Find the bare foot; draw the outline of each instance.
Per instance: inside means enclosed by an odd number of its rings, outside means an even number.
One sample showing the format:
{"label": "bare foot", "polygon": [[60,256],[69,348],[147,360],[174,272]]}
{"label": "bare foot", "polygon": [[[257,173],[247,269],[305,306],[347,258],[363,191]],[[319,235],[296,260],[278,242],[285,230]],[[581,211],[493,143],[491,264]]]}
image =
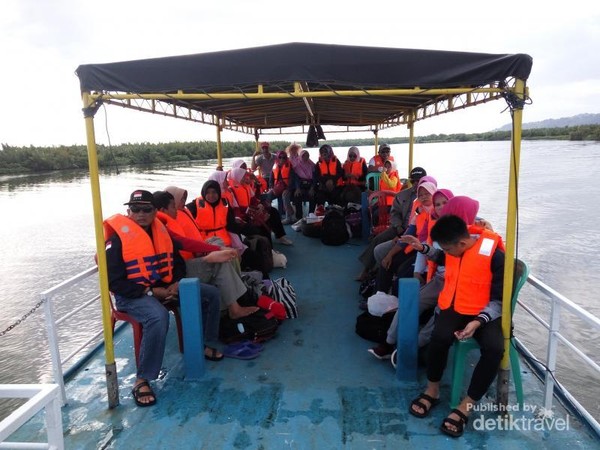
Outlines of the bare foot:
{"label": "bare foot", "polygon": [[247,316],[254,313],[254,312],[258,311],[259,307],[255,306],[251,306],[245,307],[240,305],[236,302],[229,306],[228,311],[230,318],[236,319]]}

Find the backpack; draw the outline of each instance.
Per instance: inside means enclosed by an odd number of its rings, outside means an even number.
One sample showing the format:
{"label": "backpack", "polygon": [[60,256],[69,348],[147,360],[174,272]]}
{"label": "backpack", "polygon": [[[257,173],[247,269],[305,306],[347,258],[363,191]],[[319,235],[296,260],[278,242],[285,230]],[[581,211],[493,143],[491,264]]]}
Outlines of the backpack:
{"label": "backpack", "polygon": [[361,209],[360,205],[356,205],[350,202],[346,207],[344,211],[346,221],[350,227],[351,235],[352,238],[357,238],[362,237],[362,216]]}
{"label": "backpack", "polygon": [[388,330],[392,322],[396,310],[385,313],[380,317],[372,315],[366,311],[358,316],[356,320],[355,331],[358,335],[365,339],[378,343],[384,343],[386,339]]}
{"label": "backpack", "polygon": [[219,338],[226,344],[247,340],[258,342],[262,342],[274,337],[279,325],[279,321],[271,315],[267,316],[268,311],[260,308],[258,311],[247,316],[236,319],[231,319],[227,314],[221,318],[219,328]]}
{"label": "backpack", "polygon": [[336,208],[329,208],[322,221],[321,230],[321,240],[324,245],[342,245],[348,241],[350,237],[349,227],[346,222],[343,211]]}

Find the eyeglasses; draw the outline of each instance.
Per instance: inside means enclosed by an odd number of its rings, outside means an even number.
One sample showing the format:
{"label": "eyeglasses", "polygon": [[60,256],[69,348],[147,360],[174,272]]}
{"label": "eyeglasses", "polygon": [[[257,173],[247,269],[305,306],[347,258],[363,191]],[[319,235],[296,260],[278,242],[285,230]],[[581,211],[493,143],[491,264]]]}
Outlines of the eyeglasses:
{"label": "eyeglasses", "polygon": [[142,207],[141,206],[131,205],[129,208],[132,213],[136,213],[143,212],[148,214],[154,211],[154,207],[150,206],[146,206]]}
{"label": "eyeglasses", "polygon": [[390,151],[391,150],[381,150],[380,153],[388,153],[389,155]]}

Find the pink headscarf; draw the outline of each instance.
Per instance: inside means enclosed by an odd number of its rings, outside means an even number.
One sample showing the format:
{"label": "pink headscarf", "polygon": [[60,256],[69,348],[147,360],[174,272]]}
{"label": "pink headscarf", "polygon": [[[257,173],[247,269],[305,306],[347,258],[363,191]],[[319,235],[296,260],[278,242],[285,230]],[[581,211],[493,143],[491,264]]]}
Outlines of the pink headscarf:
{"label": "pink headscarf", "polygon": [[472,225],[475,221],[479,206],[479,202],[467,196],[454,196],[456,197],[450,198],[442,210],[439,216],[450,215],[454,215],[460,217],[468,225]]}
{"label": "pink headscarf", "polygon": [[294,169],[295,172],[298,177],[303,180],[312,180],[314,171],[315,163],[309,159],[305,161],[302,159],[303,153],[309,154],[308,150],[302,150],[300,153],[300,159],[295,166]]}
{"label": "pink headscarf", "polygon": [[431,176],[427,175],[421,177],[418,182],[417,185],[417,190],[423,183],[427,182],[432,183],[436,188],[437,186],[437,182],[435,178]]}
{"label": "pink headscarf", "polygon": [[[454,197],[454,195],[451,190],[447,189],[438,189],[433,195],[432,199],[434,204],[435,204],[436,197],[440,196],[445,198],[449,200]],[[435,209],[435,205],[434,208],[431,214],[432,219],[437,219],[439,218],[436,213]]]}

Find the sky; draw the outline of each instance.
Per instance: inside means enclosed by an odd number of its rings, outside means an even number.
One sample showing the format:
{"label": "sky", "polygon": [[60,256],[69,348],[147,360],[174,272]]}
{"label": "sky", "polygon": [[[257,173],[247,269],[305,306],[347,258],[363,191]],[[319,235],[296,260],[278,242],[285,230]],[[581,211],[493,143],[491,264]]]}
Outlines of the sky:
{"label": "sky", "polygon": [[[91,2],[78,0],[1,0],[0,5],[0,143],[15,146],[51,146],[84,144],[86,140],[79,86],[75,70],[80,65],[199,53],[293,42],[302,42],[493,53],[525,53],[533,56],[533,67],[528,83],[532,104],[524,109],[524,123],[588,113],[600,113],[600,2],[578,0],[542,3],[519,0],[488,2],[466,0],[405,2],[400,0],[371,2],[238,0],[222,0],[218,2],[136,0]],[[97,113],[95,121],[96,142],[103,144],[212,140],[217,138],[213,127],[108,106]],[[503,101],[493,101],[487,105],[418,122],[415,126],[416,136],[434,133],[472,133],[489,131],[510,123],[510,116]],[[380,137],[398,137],[408,135],[405,126],[380,132]],[[226,131],[222,136],[224,140],[251,140],[252,136]],[[304,136],[287,136],[289,140],[303,140]]]}

